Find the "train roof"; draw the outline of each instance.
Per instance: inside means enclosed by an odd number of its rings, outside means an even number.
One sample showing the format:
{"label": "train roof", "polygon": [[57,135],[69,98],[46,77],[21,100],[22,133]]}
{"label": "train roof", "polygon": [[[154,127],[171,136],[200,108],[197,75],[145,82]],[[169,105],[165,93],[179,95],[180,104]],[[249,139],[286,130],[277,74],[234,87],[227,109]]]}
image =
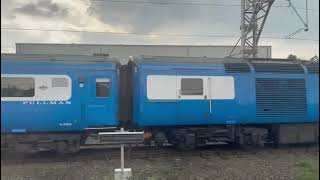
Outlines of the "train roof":
{"label": "train roof", "polygon": [[[136,64],[181,64],[186,64],[184,63],[193,64],[213,64],[222,63],[227,59],[223,58],[217,58],[197,57],[185,57],[165,56],[146,56],[143,55],[139,56],[135,56],[131,57],[131,60]],[[235,61],[240,62],[244,62],[243,59],[235,59]]]}
{"label": "train roof", "polygon": [[261,58],[234,58],[230,57],[222,58],[193,57],[180,57],[158,56],[134,56],[136,57],[131,57],[131,61],[138,66],[146,66],[154,64],[164,65],[181,66],[185,65],[192,66],[192,64],[203,67],[207,65],[208,69],[212,64],[223,64],[227,71],[236,72],[250,72],[253,70],[256,72],[269,72],[290,73],[294,73],[303,74],[307,69],[307,73],[319,74],[319,61],[297,60],[283,59]]}
{"label": "train roof", "polygon": [[165,64],[169,63],[178,64],[186,64],[184,63],[193,64],[203,64],[232,63],[230,62],[239,63],[269,63],[290,64],[319,64],[319,62],[318,61],[298,60],[285,59],[265,58],[234,58],[230,57],[220,58],[196,57],[185,57],[163,56],[146,56],[142,55],[140,56],[135,56],[131,57],[131,59],[134,63],[139,64],[145,64],[154,63]]}
{"label": "train roof", "polygon": [[25,61],[40,62],[61,63],[80,64],[84,63],[85,64],[91,63],[90,64],[111,63],[116,65],[120,65],[120,63],[116,58],[112,58],[108,56],[97,56],[77,55],[51,55],[31,54],[10,54],[2,53],[1,56],[1,61],[5,60],[10,61]]}

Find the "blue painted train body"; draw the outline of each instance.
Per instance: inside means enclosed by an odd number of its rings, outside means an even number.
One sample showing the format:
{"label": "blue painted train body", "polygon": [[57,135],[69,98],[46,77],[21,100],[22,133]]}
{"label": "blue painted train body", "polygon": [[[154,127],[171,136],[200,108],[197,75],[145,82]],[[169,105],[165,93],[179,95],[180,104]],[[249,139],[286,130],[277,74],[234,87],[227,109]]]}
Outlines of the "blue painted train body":
{"label": "blue painted train body", "polygon": [[[142,58],[134,58],[135,68],[133,78],[134,90],[133,109],[133,122],[140,126],[165,126],[220,125],[259,124],[302,123],[312,123],[319,122],[319,74],[315,70],[319,64],[305,65],[298,63],[285,60],[262,60],[216,59],[215,60],[203,58],[200,59],[190,58],[150,57]],[[228,77],[233,78],[234,87],[229,87],[234,89],[234,98],[216,98],[200,97],[203,96],[211,96],[204,91],[206,83],[203,83],[203,92],[191,99],[184,96],[185,98],[180,97],[179,77],[187,78],[205,78]],[[172,91],[172,97],[168,91],[167,97],[161,96],[157,98],[148,97],[149,90],[153,88],[148,86],[148,77],[155,76],[159,79],[155,79],[159,85],[154,88],[158,88],[160,93],[176,84]],[[228,91],[228,86],[223,89],[216,88],[217,91]],[[212,86],[224,86],[218,82]],[[169,78],[173,78],[173,83],[169,83]],[[164,78],[159,80],[162,75]],[[216,93],[213,89],[212,94]]]}
{"label": "blue painted train body", "polygon": [[[69,56],[58,57],[42,56],[17,56],[3,55],[1,59],[1,118],[1,133],[13,133],[66,132],[75,132],[82,131],[87,128],[110,126],[118,126],[118,67],[117,63],[105,58]],[[19,94],[7,94],[5,87],[18,85],[7,83],[4,78],[29,78],[33,79],[32,89],[34,92],[32,97],[23,99]],[[97,85],[99,79],[107,79],[109,86],[107,90],[110,93],[104,97],[97,97],[96,91]],[[64,80],[55,77],[61,78],[61,75],[70,78],[70,84],[66,83],[66,89],[59,92],[58,82],[54,86],[54,80]],[[70,94],[65,98],[60,95],[64,93],[70,88]],[[45,98],[40,95],[46,91],[48,91]],[[50,88],[57,88],[50,91]],[[44,89],[40,90],[41,87],[45,87]]]}
{"label": "blue painted train body", "polygon": [[124,127],[132,131],[143,130],[147,141],[155,141],[159,144],[163,144],[166,140],[174,145],[190,148],[210,142],[235,142],[241,144],[261,144],[266,139],[279,143],[313,142],[319,139],[318,129],[319,119],[319,62],[266,59],[246,59],[224,58],[219,59],[199,58],[155,57],[132,57],[128,64],[120,65],[117,60],[106,57],[82,56],[18,55],[1,54],[1,146],[18,145],[21,150],[25,148],[41,150],[78,151],[80,145],[84,145],[89,137],[93,137],[102,131],[113,131],[117,128]]}

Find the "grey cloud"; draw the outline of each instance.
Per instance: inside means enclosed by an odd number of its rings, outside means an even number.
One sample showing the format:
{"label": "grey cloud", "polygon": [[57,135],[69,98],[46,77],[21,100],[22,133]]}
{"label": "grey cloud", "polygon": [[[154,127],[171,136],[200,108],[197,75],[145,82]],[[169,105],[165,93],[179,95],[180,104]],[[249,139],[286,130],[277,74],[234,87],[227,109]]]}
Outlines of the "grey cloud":
{"label": "grey cloud", "polygon": [[12,10],[16,5],[17,4],[13,1],[1,1],[1,19],[14,19],[16,17],[12,11]]}
{"label": "grey cloud", "polygon": [[[144,33],[153,32],[163,32],[181,34],[199,34],[222,35],[236,35],[240,33],[240,7],[227,7],[205,6],[183,6],[148,4],[120,3],[97,1],[91,1],[92,3],[88,10],[88,13],[97,16],[102,22],[114,25],[128,25],[133,28],[132,31]],[[292,13],[290,8],[272,8],[272,9],[263,32],[263,36],[272,36],[283,37],[301,27],[298,17]],[[310,31],[306,33],[301,33],[296,37],[305,38],[303,37],[310,38],[311,35],[315,39],[319,31],[318,23],[313,21],[314,22],[310,22]],[[309,18],[318,20],[318,14],[313,14],[309,13]],[[303,7],[303,4],[299,3],[299,0],[294,0],[298,7]],[[164,2],[159,0],[149,0],[152,2]],[[224,1],[221,1],[222,4],[228,4]],[[274,5],[281,5],[280,2]],[[229,3],[233,5],[237,3]],[[175,2],[182,2],[180,1],[172,1]],[[317,4],[318,2],[311,1]]]}
{"label": "grey cloud", "polygon": [[14,9],[15,12],[24,14],[29,15],[44,17],[48,18],[49,17],[63,17],[68,15],[68,9],[64,8],[60,6],[56,3],[54,3],[50,0],[43,0],[36,3],[30,3]]}
{"label": "grey cloud", "polygon": [[[196,20],[201,12],[201,7],[197,6],[165,6],[150,4],[133,4],[106,2],[92,2],[88,12],[97,16],[102,21],[109,24],[117,25],[121,25],[125,24],[129,25],[134,28],[133,31],[144,32],[149,32],[159,28],[160,27],[171,22],[178,23],[176,25]],[[152,1],[158,1],[154,0]]]}
{"label": "grey cloud", "polygon": [[[144,4],[103,2],[87,0],[91,4],[87,11],[87,15],[96,17],[103,23],[113,26],[132,27],[131,32],[149,33],[150,32],[182,34],[232,35],[240,35],[240,7],[234,7],[196,6],[184,6],[166,5]],[[80,37],[75,43],[90,43],[95,44],[104,43],[127,44],[190,44],[215,45],[219,44],[228,45],[234,45],[237,39],[221,38],[210,38],[162,36],[154,39],[143,36],[126,35],[91,33],[69,33]],[[9,22],[16,23],[12,19],[14,15],[43,17],[43,21],[53,22],[61,19],[51,19],[48,17],[65,17],[68,13],[72,14],[73,8],[66,9],[59,4],[52,0],[36,0],[32,3],[19,0],[3,0],[1,3],[1,19]],[[272,8],[263,31],[263,36],[279,36],[284,37],[302,26],[298,18],[290,8]],[[292,50],[296,54],[313,54],[319,50],[319,44],[307,41],[279,41],[271,39],[262,39],[260,45],[273,45],[272,53],[277,57],[286,57]],[[7,47],[14,47],[14,43],[18,40],[18,42],[48,42],[48,36],[39,36],[38,39],[26,32],[10,31],[2,31],[3,37],[6,37],[4,43],[11,42],[4,45]],[[319,38],[319,12],[309,12],[310,31],[297,34],[296,38]],[[70,16],[71,22],[84,28],[89,28],[87,24],[79,25],[77,17]],[[318,0],[311,0],[309,3],[309,8],[317,9],[319,2]],[[293,0],[297,7],[304,7],[304,1],[297,0]],[[221,0],[215,0],[214,3],[229,4],[229,1]],[[39,24],[28,17],[30,21],[24,23],[26,27],[28,23]],[[212,0],[201,0],[201,3],[212,3]],[[85,0],[72,0],[76,4]],[[168,2],[185,2],[182,0],[173,0]],[[275,5],[286,5],[277,1]],[[145,0],[152,1],[164,2],[163,0]],[[239,1],[231,1],[230,4],[235,4]],[[304,17],[303,11],[299,10],[300,14]],[[199,2],[195,0],[187,2]],[[62,37],[61,43],[65,42]]]}

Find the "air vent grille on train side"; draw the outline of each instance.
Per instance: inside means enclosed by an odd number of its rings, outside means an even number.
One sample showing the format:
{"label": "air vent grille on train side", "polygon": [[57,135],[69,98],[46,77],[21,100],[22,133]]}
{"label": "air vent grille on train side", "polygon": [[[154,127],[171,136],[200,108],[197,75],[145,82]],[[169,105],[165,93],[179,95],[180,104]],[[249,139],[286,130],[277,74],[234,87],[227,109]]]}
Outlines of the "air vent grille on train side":
{"label": "air vent grille on train side", "polygon": [[225,71],[228,73],[250,73],[251,71],[249,66],[247,65],[249,64],[243,63],[224,63]]}
{"label": "air vent grille on train side", "polygon": [[253,63],[254,68],[256,73],[273,73],[290,74],[302,74],[304,73],[304,69],[299,65],[301,64],[291,64],[287,63],[283,64],[279,63]]}
{"label": "air vent grille on train side", "polygon": [[258,119],[287,118],[301,118],[306,117],[307,108],[306,107],[306,93],[305,80],[301,79],[278,79],[260,78],[256,80],[256,116]]}
{"label": "air vent grille on train side", "polygon": [[305,64],[306,68],[307,67],[309,75],[310,74],[319,74],[319,63],[316,63],[312,64]]}

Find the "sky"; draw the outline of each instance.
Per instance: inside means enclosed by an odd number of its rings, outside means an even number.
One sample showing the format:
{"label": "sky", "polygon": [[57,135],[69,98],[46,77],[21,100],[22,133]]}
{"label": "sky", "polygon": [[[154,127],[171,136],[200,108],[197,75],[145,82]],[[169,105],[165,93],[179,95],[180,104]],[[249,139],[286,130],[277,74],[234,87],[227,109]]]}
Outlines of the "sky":
{"label": "sky", "polygon": [[[240,6],[230,6],[226,7],[207,5],[186,5],[164,4],[155,4],[153,3],[166,2],[205,4],[208,3],[236,5],[240,5],[240,0],[125,0],[12,0],[1,0],[1,28],[16,28],[65,30],[63,29],[87,32],[22,31],[1,29],[1,52],[15,52],[15,43],[59,43],[92,44],[130,44],[193,45],[234,45],[240,35]],[[272,57],[277,58],[285,58],[292,53],[303,59],[308,59],[319,54],[319,0],[308,0],[308,5],[311,10],[308,11],[309,31],[299,33],[293,38],[313,39],[313,41],[306,40],[274,39],[261,38],[259,45],[272,46]],[[274,4],[269,15],[261,36],[266,37],[279,37],[283,38],[302,27],[302,23],[291,7],[284,7],[280,8],[275,6],[288,6],[287,0],[275,0]],[[152,35],[146,36],[125,34],[128,33],[155,34],[190,34],[216,36],[236,36],[234,37],[205,37],[171,36]],[[305,8],[305,0],[291,0],[295,7]],[[298,9],[301,16],[305,20],[305,10]],[[127,1],[142,2],[154,2],[152,3],[130,3]],[[90,33],[87,31],[101,32],[112,32],[110,33]]]}

